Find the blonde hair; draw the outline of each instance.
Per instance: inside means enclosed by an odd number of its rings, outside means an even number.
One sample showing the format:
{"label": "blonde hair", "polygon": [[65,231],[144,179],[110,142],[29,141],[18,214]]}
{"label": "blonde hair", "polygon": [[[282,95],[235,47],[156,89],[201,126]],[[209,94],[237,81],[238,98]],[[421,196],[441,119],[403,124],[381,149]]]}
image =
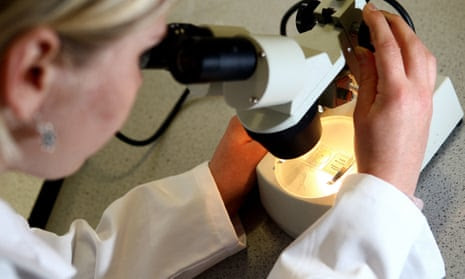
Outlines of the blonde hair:
{"label": "blonde hair", "polygon": [[74,56],[78,56],[80,60],[92,55],[93,51],[130,31],[134,26],[139,25],[149,16],[156,16],[166,11],[171,1],[161,0],[39,0],[9,0],[0,2],[0,49],[0,54],[3,54],[12,38],[33,27],[43,25],[48,26],[55,30],[61,39],[62,47],[62,53]]}
{"label": "blonde hair", "polygon": [[[0,62],[9,44],[15,37],[28,30],[37,26],[47,26],[55,30],[60,38],[61,44],[60,57],[65,57],[76,63],[83,63],[92,56],[95,51],[139,26],[148,18],[156,17],[166,12],[172,1],[168,0],[6,0],[0,2]],[[11,150],[14,145],[5,125],[5,119],[0,119],[0,151],[5,159],[16,153]]]}

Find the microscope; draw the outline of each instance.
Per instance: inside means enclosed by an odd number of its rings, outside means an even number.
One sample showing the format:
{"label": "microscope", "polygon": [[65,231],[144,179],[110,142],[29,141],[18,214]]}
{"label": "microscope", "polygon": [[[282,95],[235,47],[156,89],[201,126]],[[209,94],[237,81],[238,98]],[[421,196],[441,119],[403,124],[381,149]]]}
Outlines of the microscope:
{"label": "microscope", "polygon": [[[169,25],[167,36],[161,44],[148,51],[143,62],[143,68],[167,69],[177,81],[187,85],[190,90],[198,95],[223,95],[227,104],[234,108],[240,121],[251,137],[262,144],[269,152],[257,167],[260,197],[262,204],[272,219],[289,235],[296,237],[313,223],[333,205],[343,177],[357,171],[353,145],[354,136],[352,114],[357,98],[357,83],[346,67],[356,45],[370,47],[368,33],[362,21],[362,10],[366,0],[309,0],[299,2],[295,7],[298,34],[292,37],[275,35],[255,35],[240,27],[226,26],[198,26],[177,23]],[[433,99],[433,115],[423,167],[428,163],[448,136],[463,118],[463,112],[450,79],[446,77],[438,77]]]}

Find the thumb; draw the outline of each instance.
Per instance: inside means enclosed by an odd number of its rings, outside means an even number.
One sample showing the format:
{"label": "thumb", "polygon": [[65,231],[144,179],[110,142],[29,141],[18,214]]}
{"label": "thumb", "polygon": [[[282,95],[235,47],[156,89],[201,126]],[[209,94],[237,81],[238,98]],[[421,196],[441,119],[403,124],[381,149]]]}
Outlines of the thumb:
{"label": "thumb", "polygon": [[378,76],[377,75],[376,64],[374,56],[370,51],[364,48],[360,47],[356,47],[355,51],[358,62],[359,76],[357,77],[359,85],[358,95],[355,110],[355,115],[366,115],[369,111],[376,97],[377,91]]}

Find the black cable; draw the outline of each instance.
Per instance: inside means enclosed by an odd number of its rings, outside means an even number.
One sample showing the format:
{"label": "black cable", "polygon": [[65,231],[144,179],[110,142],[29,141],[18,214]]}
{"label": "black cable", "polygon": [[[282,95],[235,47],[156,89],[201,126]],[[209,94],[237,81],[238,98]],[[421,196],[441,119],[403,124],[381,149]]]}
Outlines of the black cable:
{"label": "black cable", "polygon": [[[384,1],[392,6],[406,22],[412,29],[415,33],[416,32],[414,24],[412,19],[409,14],[401,4],[395,0],[384,0]],[[370,0],[366,0],[367,4]]]}
{"label": "black cable", "polygon": [[28,220],[30,227],[45,229],[51,214],[64,181],[64,177],[63,179],[53,180],[48,180],[44,181],[41,188],[38,196],[35,202],[29,217]]}
{"label": "black cable", "polygon": [[299,1],[299,2],[295,4],[283,15],[280,26],[280,34],[284,36],[288,35],[287,34],[287,29],[286,31],[287,24],[291,16],[299,9],[301,4],[306,1]]}
{"label": "black cable", "polygon": [[151,144],[157,140],[166,130],[170,125],[180,110],[183,104],[187,98],[190,93],[190,89],[186,88],[183,93],[181,97],[180,97],[171,111],[160,127],[153,135],[148,138],[144,140],[138,140],[132,139],[119,132],[115,136],[123,142],[133,146],[145,146]]}

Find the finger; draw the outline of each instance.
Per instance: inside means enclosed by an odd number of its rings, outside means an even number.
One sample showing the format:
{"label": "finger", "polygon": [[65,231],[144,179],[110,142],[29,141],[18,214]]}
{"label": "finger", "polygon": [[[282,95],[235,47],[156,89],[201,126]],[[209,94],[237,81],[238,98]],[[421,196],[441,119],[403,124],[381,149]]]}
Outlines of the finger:
{"label": "finger", "polygon": [[356,54],[354,53],[356,52],[354,48],[354,51],[347,52],[346,50],[345,54],[346,62],[349,67],[350,71],[354,76],[358,84],[360,80],[360,75],[359,62]]}
{"label": "finger", "polygon": [[370,3],[365,6],[363,13],[363,17],[370,30],[370,34],[373,45],[376,51],[375,53],[378,76],[383,76],[383,79],[388,83],[395,82],[404,78],[405,74],[402,57],[399,46],[383,13],[379,11]]}
{"label": "finger", "polygon": [[360,87],[359,86],[357,101],[355,110],[355,114],[362,117],[368,114],[374,101],[376,97],[377,91],[378,76],[377,76],[375,59],[372,53],[366,49],[359,47],[355,49],[357,55],[359,66],[359,80],[358,80]]}
{"label": "finger", "polygon": [[405,69],[405,72],[408,77],[418,81],[424,80],[426,74],[428,76],[426,62],[427,64],[426,52],[426,48],[414,32],[400,16],[385,12],[384,14],[391,28],[393,34],[398,44],[401,51]]}

